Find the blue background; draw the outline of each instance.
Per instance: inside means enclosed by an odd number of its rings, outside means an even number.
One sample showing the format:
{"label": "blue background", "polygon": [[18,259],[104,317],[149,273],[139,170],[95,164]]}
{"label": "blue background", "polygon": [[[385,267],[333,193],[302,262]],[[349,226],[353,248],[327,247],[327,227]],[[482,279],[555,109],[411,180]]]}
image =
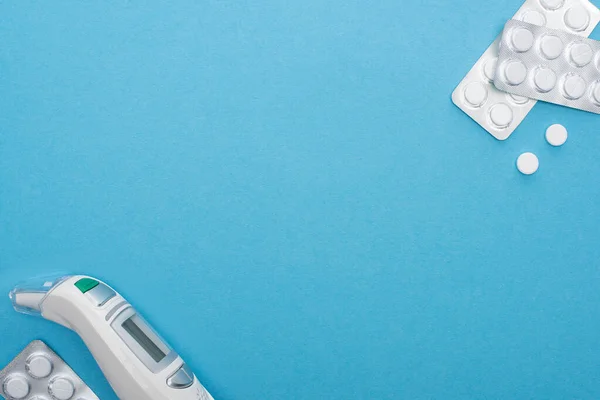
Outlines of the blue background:
{"label": "blue background", "polygon": [[[152,4],[136,1],[102,2],[3,2],[0,6],[0,293],[7,293],[17,281],[56,271],[82,272],[104,279],[124,294],[180,352],[217,399],[600,399],[600,268],[599,116],[540,103],[507,142],[497,142],[451,103],[451,92],[521,4],[521,0],[487,1],[314,0],[292,1],[189,1]],[[43,338],[74,367],[103,400],[116,398],[82,342],[73,333],[52,323],[15,313],[6,297],[0,304],[0,365],[4,365],[32,339]],[[531,178],[519,175],[513,163],[524,150],[539,154],[541,170]],[[564,148],[552,148],[544,142],[543,133],[551,123],[563,123],[571,134]]]}

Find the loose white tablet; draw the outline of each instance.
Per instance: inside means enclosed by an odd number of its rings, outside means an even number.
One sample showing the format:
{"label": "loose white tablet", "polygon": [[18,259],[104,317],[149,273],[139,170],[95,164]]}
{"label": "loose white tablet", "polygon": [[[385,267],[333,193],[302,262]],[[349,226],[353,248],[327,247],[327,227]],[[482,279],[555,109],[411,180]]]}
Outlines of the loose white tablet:
{"label": "loose white tablet", "polygon": [[537,156],[532,153],[528,152],[520,155],[517,160],[517,168],[522,174],[527,175],[532,175],[538,170],[539,166],[539,160]]}
{"label": "loose white tablet", "polygon": [[546,139],[549,144],[556,147],[562,146],[566,141],[568,137],[568,133],[567,129],[563,126],[559,124],[554,124],[549,127],[546,131]]}

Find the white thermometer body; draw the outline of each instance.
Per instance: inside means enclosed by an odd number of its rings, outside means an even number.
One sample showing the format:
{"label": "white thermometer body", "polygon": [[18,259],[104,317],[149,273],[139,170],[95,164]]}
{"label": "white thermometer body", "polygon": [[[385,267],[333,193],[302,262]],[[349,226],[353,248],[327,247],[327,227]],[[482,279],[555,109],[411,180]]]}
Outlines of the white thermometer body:
{"label": "white thermometer body", "polygon": [[170,348],[138,314],[126,300],[107,285],[96,279],[85,276],[71,276],[52,282],[47,282],[40,288],[17,288],[12,291],[10,296],[17,311],[36,314],[62,325],[76,332],[86,344],[118,397],[123,400],[214,400],[176,352]]}

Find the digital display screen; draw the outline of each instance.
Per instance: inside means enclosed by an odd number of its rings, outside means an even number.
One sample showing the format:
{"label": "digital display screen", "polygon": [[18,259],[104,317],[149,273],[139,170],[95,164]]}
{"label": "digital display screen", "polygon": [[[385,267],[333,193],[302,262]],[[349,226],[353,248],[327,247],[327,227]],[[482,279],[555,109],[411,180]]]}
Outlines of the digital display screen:
{"label": "digital display screen", "polygon": [[150,329],[137,315],[133,315],[122,324],[123,329],[147,352],[154,361],[158,363],[164,359],[167,355],[163,349],[166,345],[154,341],[147,335],[145,331],[149,331]]}

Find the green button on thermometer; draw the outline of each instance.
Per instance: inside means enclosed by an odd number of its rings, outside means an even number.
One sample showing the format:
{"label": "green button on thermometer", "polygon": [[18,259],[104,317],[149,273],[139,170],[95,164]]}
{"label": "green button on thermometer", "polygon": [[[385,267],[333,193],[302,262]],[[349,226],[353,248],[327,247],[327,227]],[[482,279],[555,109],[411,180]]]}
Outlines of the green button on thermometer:
{"label": "green button on thermometer", "polygon": [[14,308],[20,312],[39,315],[73,330],[79,334],[93,355],[118,397],[123,400],[214,400],[179,356],[146,322],[126,300],[107,285],[100,281],[86,276],[70,276],[44,282],[40,285],[14,288],[10,294]]}
{"label": "green button on thermometer", "polygon": [[84,294],[90,290],[98,286],[99,282],[93,279],[89,278],[83,278],[75,282],[75,286]]}

